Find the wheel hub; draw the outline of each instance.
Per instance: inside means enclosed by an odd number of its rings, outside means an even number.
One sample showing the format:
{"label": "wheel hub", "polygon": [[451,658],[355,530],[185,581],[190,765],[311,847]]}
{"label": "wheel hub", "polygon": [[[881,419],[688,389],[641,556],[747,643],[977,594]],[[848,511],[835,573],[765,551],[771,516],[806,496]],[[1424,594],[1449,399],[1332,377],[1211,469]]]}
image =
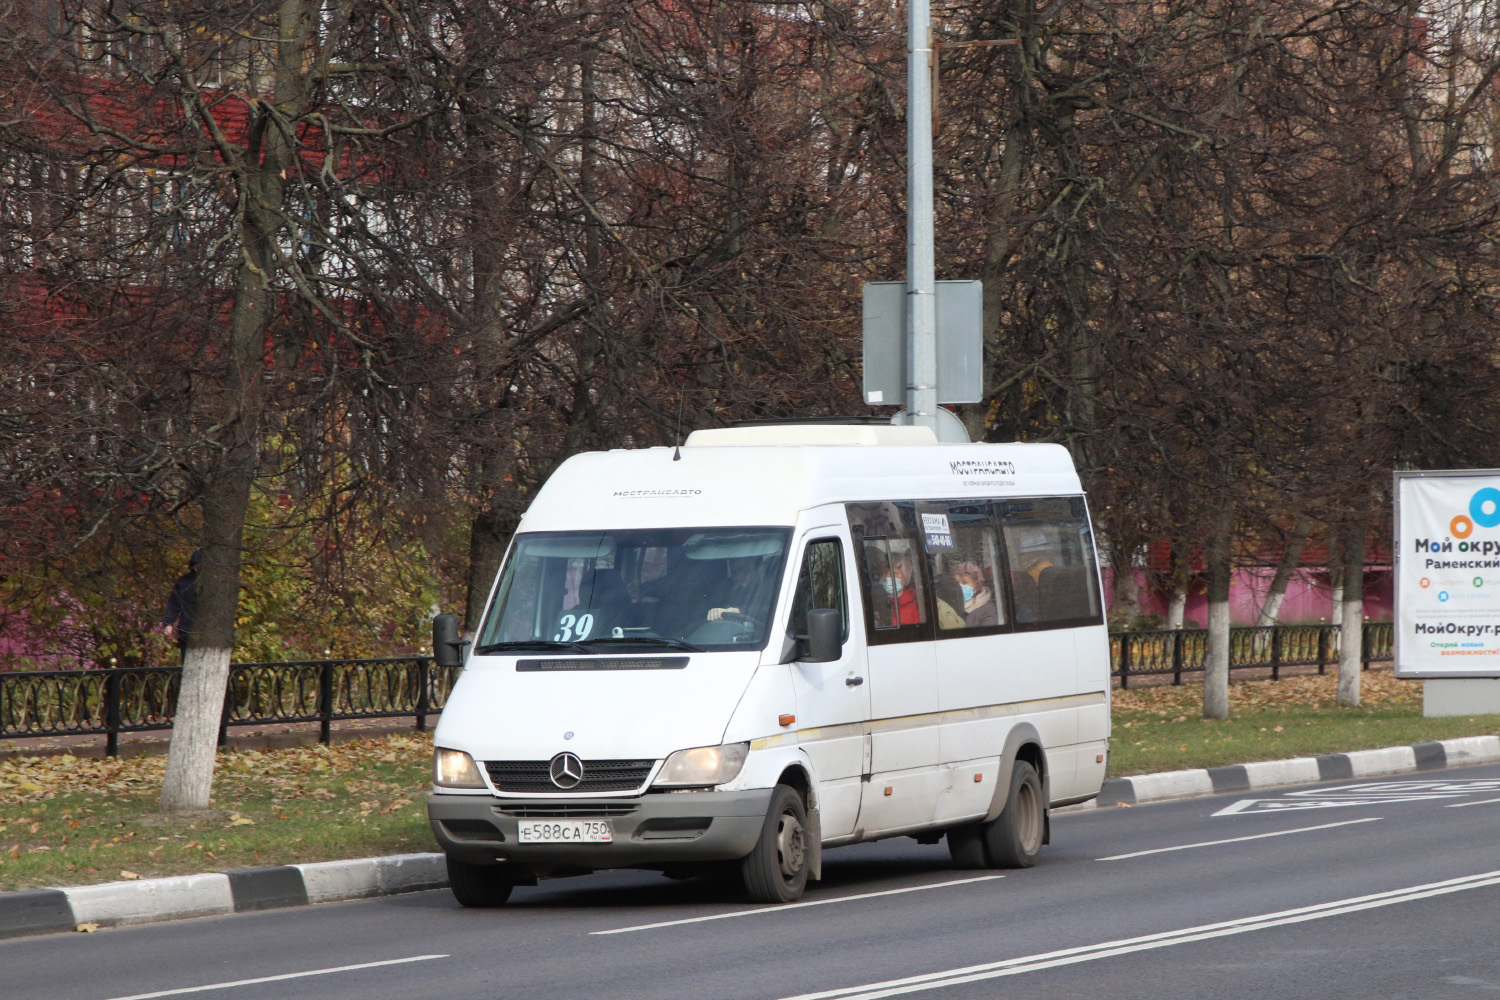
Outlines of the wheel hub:
{"label": "wheel hub", "polygon": [[801,872],[806,860],[806,845],[803,827],[795,815],[788,812],[782,814],[778,822],[777,839],[777,851],[781,874],[787,879],[793,879]]}

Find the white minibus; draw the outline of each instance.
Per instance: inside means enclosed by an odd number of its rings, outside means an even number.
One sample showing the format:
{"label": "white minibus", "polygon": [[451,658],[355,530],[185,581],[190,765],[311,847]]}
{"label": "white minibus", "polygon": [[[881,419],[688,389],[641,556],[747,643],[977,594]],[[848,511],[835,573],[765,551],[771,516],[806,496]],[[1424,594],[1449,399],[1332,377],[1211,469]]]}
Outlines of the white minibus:
{"label": "white minibus", "polygon": [[[1096,797],[1103,781],[1110,724],[1109,652],[1095,549],[1080,480],[1065,448],[1041,444],[942,444],[923,427],[822,424],[753,426],[696,431],[681,447],[587,453],[567,459],[542,488],[520,522],[437,728],[429,816],[458,900],[466,906],[501,905],[518,883],[609,868],[652,868],[673,876],[731,872],[754,901],[797,900],[828,848],[895,836],[947,843],[955,863],[967,868],[1031,866],[1049,837],[1048,808]],[[452,615],[434,621],[435,658],[455,667],[464,648]]]}

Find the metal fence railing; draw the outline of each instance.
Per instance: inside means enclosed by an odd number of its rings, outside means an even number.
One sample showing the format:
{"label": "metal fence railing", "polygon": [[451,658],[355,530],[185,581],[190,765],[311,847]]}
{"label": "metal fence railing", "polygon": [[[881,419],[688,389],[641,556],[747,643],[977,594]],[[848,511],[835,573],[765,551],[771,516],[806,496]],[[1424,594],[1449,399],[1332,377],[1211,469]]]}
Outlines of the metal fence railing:
{"label": "metal fence railing", "polygon": [[[221,745],[231,727],[288,723],[318,723],[320,741],[329,742],[332,722],[412,716],[418,731],[426,730],[429,716],[441,713],[459,668],[438,668],[429,657],[397,657],[381,659],[296,661],[231,665],[220,729]],[[104,735],[107,755],[117,755],[120,734],[171,729],[182,667],[130,667],[122,668],[18,672],[0,672],[0,740],[79,735]],[[1329,624],[1231,628],[1230,670],[1267,670],[1277,680],[1284,666],[1317,666],[1319,674],[1338,659],[1339,628]],[[1124,689],[1143,678],[1170,676],[1173,684],[1181,684],[1184,675],[1203,672],[1207,641],[1206,629],[1110,632],[1112,674]],[[1363,624],[1363,665],[1393,659],[1393,631],[1391,622]]]}
{"label": "metal fence railing", "polygon": [[[296,661],[231,665],[220,729],[221,745],[230,727],[284,723],[318,723],[320,741],[328,742],[334,721],[415,716],[415,729],[426,730],[429,715],[440,714],[459,669],[435,667],[430,657],[399,657],[380,659]],[[104,735],[107,755],[117,755],[120,734],[171,729],[182,672],[181,666],[20,672],[0,672],[0,740],[77,735]]]}
{"label": "metal fence railing", "polygon": [[[1321,675],[1339,656],[1340,626],[1331,624],[1286,625],[1233,627],[1230,631],[1230,671],[1253,669],[1269,672],[1271,679],[1279,679],[1283,667],[1315,666]],[[1112,674],[1124,689],[1141,677],[1171,675],[1173,685],[1182,683],[1183,674],[1203,673],[1207,647],[1207,629],[1111,632]],[[1394,635],[1392,622],[1367,622],[1362,625],[1362,663],[1367,670],[1370,663],[1394,659]]]}

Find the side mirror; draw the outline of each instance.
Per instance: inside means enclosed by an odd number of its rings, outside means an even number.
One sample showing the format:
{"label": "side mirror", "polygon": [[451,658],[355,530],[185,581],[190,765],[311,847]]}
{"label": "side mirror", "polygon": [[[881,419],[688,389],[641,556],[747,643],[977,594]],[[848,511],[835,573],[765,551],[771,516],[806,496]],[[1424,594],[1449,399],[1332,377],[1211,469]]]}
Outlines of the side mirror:
{"label": "side mirror", "polygon": [[842,647],[842,614],[836,609],[815,609],[808,612],[808,634],[805,644],[805,655],[800,658],[805,662],[830,662],[840,659]]}
{"label": "side mirror", "polygon": [[436,666],[446,668],[462,666],[463,648],[469,642],[461,640],[457,617],[450,614],[438,614],[433,621],[433,656]]}

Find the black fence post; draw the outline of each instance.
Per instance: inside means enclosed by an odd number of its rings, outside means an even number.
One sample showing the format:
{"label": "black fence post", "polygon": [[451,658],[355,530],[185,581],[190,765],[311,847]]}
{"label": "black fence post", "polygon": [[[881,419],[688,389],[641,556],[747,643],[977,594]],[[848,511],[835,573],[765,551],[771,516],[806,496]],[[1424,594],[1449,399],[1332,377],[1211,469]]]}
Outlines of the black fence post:
{"label": "black fence post", "polygon": [[333,661],[324,661],[321,665],[319,679],[319,693],[318,697],[320,722],[319,735],[319,742],[325,745],[331,743],[331,725],[333,713]]}
{"label": "black fence post", "polygon": [[1173,631],[1172,644],[1173,686],[1180,686],[1182,682],[1183,656],[1183,630],[1179,628]]}
{"label": "black fence post", "polygon": [[1120,670],[1121,690],[1128,689],[1128,685],[1131,663],[1130,644],[1129,639],[1131,635],[1127,632],[1121,632],[1119,636],[1120,644]]}
{"label": "black fence post", "polygon": [[226,681],[217,738],[217,746],[222,749],[228,746],[228,724],[233,711],[234,703],[233,667],[231,666]]}
{"label": "black fence post", "polygon": [[1329,626],[1325,624],[1320,624],[1318,635],[1317,668],[1320,676],[1324,676],[1328,653]]}
{"label": "black fence post", "polygon": [[431,682],[431,660],[424,658],[418,662],[418,675],[420,686],[417,699],[415,729],[419,732],[425,732],[427,727],[426,718],[429,708],[429,686]]}
{"label": "black fence post", "polygon": [[1361,627],[1361,646],[1362,672],[1368,671],[1370,666],[1370,649],[1371,635],[1370,624],[1367,622],[1362,622]]}
{"label": "black fence post", "polygon": [[110,757],[117,757],[119,752],[119,733],[121,721],[120,704],[120,676],[117,669],[112,668],[106,673],[104,693],[104,719],[106,731],[106,741],[105,756]]}
{"label": "black fence post", "polygon": [[1273,624],[1271,638],[1271,676],[1272,680],[1278,680],[1282,657],[1281,627]]}

